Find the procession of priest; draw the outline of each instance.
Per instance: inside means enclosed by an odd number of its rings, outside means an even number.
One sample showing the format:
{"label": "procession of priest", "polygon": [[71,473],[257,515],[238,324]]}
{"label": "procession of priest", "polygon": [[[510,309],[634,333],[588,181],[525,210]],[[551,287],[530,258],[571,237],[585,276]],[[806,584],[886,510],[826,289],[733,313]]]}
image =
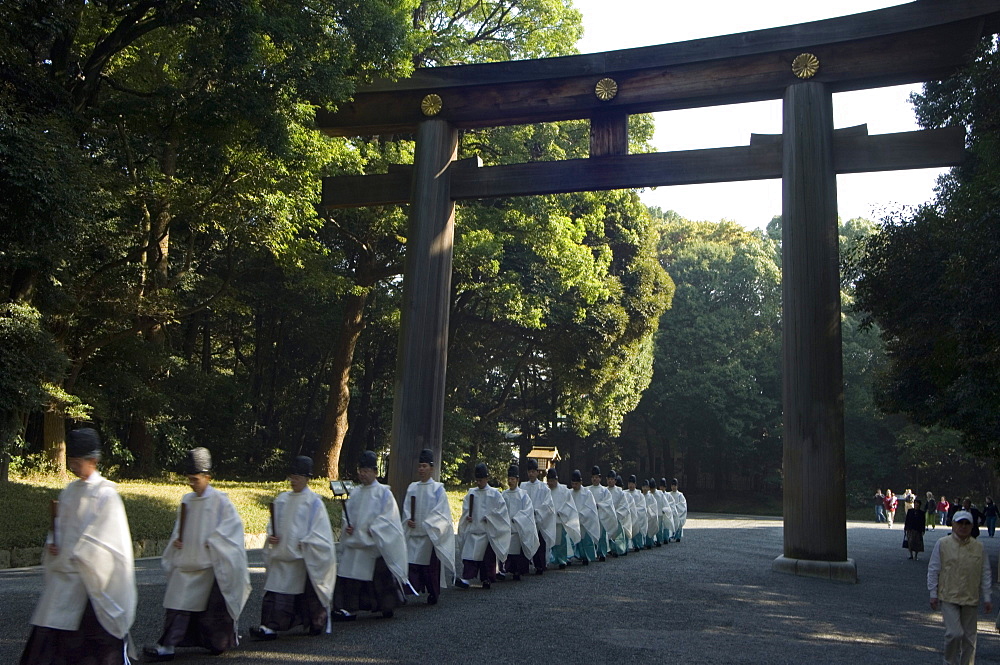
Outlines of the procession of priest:
{"label": "procession of priest", "polygon": [[[554,467],[541,473],[535,459],[527,459],[527,481],[521,484],[519,467],[511,464],[504,492],[490,486],[486,464],[475,465],[475,484],[465,496],[456,530],[444,486],[433,479],[435,461],[431,450],[421,451],[415,481],[409,485],[401,513],[389,488],[377,480],[377,455],[365,450],[358,463],[358,482],[344,503],[340,542],[336,542],[324,501],[308,487],[313,465],[310,457],[295,457],[288,470],[289,490],[274,498],[263,555],[266,569],[261,616],[248,631],[254,640],[269,641],[294,628],[314,636],[330,632],[331,622],[355,620],[361,610],[389,617],[409,597],[426,595],[426,604],[435,605],[446,586],[490,588],[498,580],[544,574],[550,566],[587,565],[682,540],[688,505],[675,480],[640,480],[631,475],[624,490],[615,471],[593,467],[588,486],[579,470],[572,471],[570,486],[561,483]],[[20,661],[22,665],[73,663],[120,665],[137,656],[129,634],[138,600],[129,527],[117,488],[97,471],[101,450],[99,435],[91,428],[71,431],[67,441],[68,468],[80,479],[67,486],[53,505],[52,524],[44,552],[45,587],[31,620],[32,630]],[[228,497],[211,486],[212,462],[208,449],[197,448],[187,452],[184,471],[192,492],[183,496],[162,562],[166,577],[163,632],[157,643],[142,648],[146,662],[173,661],[176,647],[199,647],[218,655],[238,644],[239,619],[251,589],[242,521]]]}

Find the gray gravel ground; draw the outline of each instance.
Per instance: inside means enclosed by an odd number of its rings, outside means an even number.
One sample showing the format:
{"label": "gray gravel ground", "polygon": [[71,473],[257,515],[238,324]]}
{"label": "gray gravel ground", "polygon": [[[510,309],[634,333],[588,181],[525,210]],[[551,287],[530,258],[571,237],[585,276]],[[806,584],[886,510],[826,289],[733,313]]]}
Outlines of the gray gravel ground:
{"label": "gray gravel ground", "polygon": [[[414,600],[388,620],[365,615],[352,624],[334,624],[334,634],[317,637],[289,636],[264,644],[245,639],[240,647],[218,658],[197,650],[179,650],[176,662],[277,664],[290,663],[463,663],[549,659],[570,663],[653,662],[693,664],[808,663],[902,665],[940,662],[943,632],[939,616],[928,609],[925,566],[934,542],[948,532],[942,526],[926,534],[927,551],[915,563],[901,547],[902,528],[853,521],[848,526],[849,554],[857,563],[860,579],[857,586],[771,573],[771,561],[782,552],[782,523],[777,519],[691,514],[683,542],[617,559],[497,584],[491,589],[447,590],[435,608]],[[16,663],[29,629],[28,622],[42,583],[38,569],[0,570],[0,663]],[[157,558],[138,562],[139,614],[132,634],[138,644],[154,642],[159,633],[164,582]],[[978,663],[1000,663],[1000,642],[991,617],[981,615]],[[259,615],[263,581],[258,552],[251,553],[253,593],[240,621],[243,633]],[[991,539],[982,536],[995,568],[1000,538]]]}

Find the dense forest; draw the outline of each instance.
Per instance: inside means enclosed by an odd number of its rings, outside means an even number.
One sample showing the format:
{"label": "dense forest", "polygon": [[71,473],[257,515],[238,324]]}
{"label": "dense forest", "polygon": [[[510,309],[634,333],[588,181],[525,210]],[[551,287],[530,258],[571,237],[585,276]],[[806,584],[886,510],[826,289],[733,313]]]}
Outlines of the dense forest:
{"label": "dense forest", "polygon": [[[229,477],[280,477],[289,454],[311,454],[330,478],[349,472],[361,449],[392,453],[389,437],[407,211],[403,206],[330,212],[318,207],[320,179],[328,175],[374,173],[413,159],[413,136],[333,139],[315,130],[315,110],[335,108],[372,77],[403,76],[417,67],[573,54],[583,28],[570,0],[320,0],[310,3],[168,0],[54,3],[14,0],[0,4],[0,432],[3,479],[27,469],[63,468],[65,431],[79,422],[94,423],[107,440],[106,462],[120,476],[148,477],[175,470],[184,449],[207,445]],[[477,460],[486,460],[499,475],[511,458],[537,445],[556,446],[572,469],[601,464],[648,475],[681,477],[688,490],[781,493],[781,219],[757,231],[644,207],[634,191],[613,191],[468,203],[457,208],[442,481],[463,483]],[[989,40],[968,72],[927,86],[914,105],[922,125],[967,124],[972,159],[942,182],[936,203],[874,223],[858,218],[841,223],[844,366],[849,499],[861,505],[877,486],[993,491],[1000,430],[1000,300],[995,281],[1000,213],[997,171],[1000,92],[996,44]],[[568,122],[466,131],[459,154],[497,164],[585,157],[589,125]],[[629,130],[631,152],[651,150],[652,118],[634,115]]]}

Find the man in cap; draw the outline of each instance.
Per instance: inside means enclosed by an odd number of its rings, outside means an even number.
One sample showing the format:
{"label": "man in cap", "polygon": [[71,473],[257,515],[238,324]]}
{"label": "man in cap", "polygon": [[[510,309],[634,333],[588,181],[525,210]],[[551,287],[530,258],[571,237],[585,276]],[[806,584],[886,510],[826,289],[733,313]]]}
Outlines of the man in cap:
{"label": "man in cap", "polygon": [[597,505],[593,493],[583,487],[583,480],[582,473],[578,470],[574,470],[571,477],[571,493],[578,513],[581,530],[581,536],[579,541],[574,547],[574,557],[586,565],[597,559],[597,543],[601,535],[601,525]]}
{"label": "man in cap", "polygon": [[504,572],[512,574],[515,581],[529,572],[529,558],[538,550],[539,537],[532,503],[526,492],[519,487],[519,466],[510,464],[508,472],[508,488],[502,494],[506,504],[511,526],[509,552],[503,568]]}
{"label": "man in cap", "polygon": [[559,483],[557,470],[553,467],[547,470],[547,483],[549,487],[556,516],[556,540],[550,551],[550,562],[557,564],[560,569],[564,569],[569,563],[570,553],[574,551],[575,545],[581,540],[581,531],[579,515],[571,490],[565,485]]}
{"label": "man in cap", "polygon": [[63,489],[53,514],[53,526],[43,551],[44,589],[31,619],[32,629],[20,661],[22,665],[44,665],[80,662],[81,653],[86,653],[92,663],[100,665],[119,665],[127,662],[125,649],[130,648],[128,633],[134,619],[137,601],[131,536],[123,504],[114,483],[103,478],[96,468],[101,454],[100,438],[94,429],[71,430],[67,438],[67,465],[78,479]]}
{"label": "man in cap", "polygon": [[416,591],[428,593],[427,605],[437,604],[441,588],[447,586],[447,581],[455,579],[455,536],[450,505],[443,484],[433,479],[434,459],[433,450],[425,449],[419,454],[417,468],[418,481],[411,483],[408,487],[403,504],[404,531],[406,538],[410,582]]}
{"label": "man in cap", "polygon": [[669,544],[671,535],[675,529],[675,519],[674,521],[675,510],[671,495],[669,493],[666,478],[661,478],[658,483],[658,487],[654,493],[660,507],[660,530],[658,536],[659,541],[664,544]]}
{"label": "man in cap", "polygon": [[600,467],[595,465],[592,469],[591,479],[592,483],[587,489],[593,494],[597,507],[601,528],[601,532],[597,541],[597,560],[604,562],[609,552],[609,541],[615,537],[620,530],[620,526],[615,512],[614,503],[610,490],[601,483],[602,476]]}
{"label": "man in cap", "polygon": [[535,521],[538,531],[539,546],[531,558],[536,575],[542,575],[547,567],[548,551],[556,542],[556,518],[550,490],[546,483],[538,479],[539,473],[537,460],[529,457],[526,461],[528,480],[520,486],[531,499]]}
{"label": "man in cap", "polygon": [[306,456],[295,457],[289,469],[288,479],[291,490],[278,495],[273,503],[273,517],[268,526],[268,537],[263,553],[267,574],[265,580],[260,627],[251,628],[251,634],[258,640],[275,640],[278,633],[300,625],[312,636],[330,629],[329,612],[336,576],[336,553],[330,520],[324,501],[307,486],[313,475],[313,460]]}
{"label": "man in cap", "polygon": [[637,479],[634,474],[629,476],[628,483],[628,489],[624,492],[628,500],[631,502],[632,530],[633,535],[631,544],[633,553],[645,548],[646,542],[646,530],[648,518],[647,518],[645,497],[637,487]]}
{"label": "man in cap", "polygon": [[340,542],[338,571],[334,595],[335,611],[331,617],[336,621],[354,621],[359,610],[380,612],[384,618],[392,617],[396,607],[403,603],[403,589],[416,593],[409,584],[406,545],[398,507],[389,487],[377,481],[377,459],[374,451],[366,450],[361,454],[357,469],[358,485],[350,494],[344,506],[345,525]]}
{"label": "man in cap", "polygon": [[506,560],[509,548],[511,528],[506,503],[498,490],[488,485],[488,471],[485,463],[481,462],[476,465],[474,473],[476,485],[470,488],[463,501],[463,508],[458,527],[460,555],[462,562],[462,575],[456,582],[456,586],[465,589],[469,588],[471,580],[478,576],[484,589],[490,589],[497,576],[497,562]]}
{"label": "man in cap", "polygon": [[614,557],[627,555],[632,537],[632,522],[630,502],[625,492],[618,486],[619,476],[612,468],[607,474],[608,490],[612,498],[616,517],[619,527],[610,539],[611,555]]}
{"label": "man in cap", "polygon": [[200,447],[187,452],[184,468],[187,481],[192,490],[182,498],[172,535],[162,556],[162,563],[168,578],[163,604],[165,610],[164,629],[158,643],[144,650],[147,660],[154,662],[173,660],[175,647],[196,646],[205,648],[214,654],[220,654],[238,644],[237,621],[251,590],[245,546],[243,523],[229,497],[211,486],[212,470],[211,455],[207,449]]}
{"label": "man in cap", "polygon": [[680,543],[683,533],[683,528],[686,522],[688,508],[685,496],[678,489],[679,484],[676,477],[671,480],[670,494],[673,499],[676,508],[675,519],[675,530],[673,534],[673,540]]}
{"label": "man in cap", "polygon": [[961,509],[955,513],[952,520],[952,534],[938,540],[932,552],[927,571],[927,584],[930,596],[930,606],[935,610],[941,610],[946,631],[945,635],[944,662],[948,665],[974,663],[977,637],[977,619],[978,607],[981,599],[987,616],[992,613],[991,592],[992,577],[988,556],[982,544],[972,536],[974,520],[970,512]]}

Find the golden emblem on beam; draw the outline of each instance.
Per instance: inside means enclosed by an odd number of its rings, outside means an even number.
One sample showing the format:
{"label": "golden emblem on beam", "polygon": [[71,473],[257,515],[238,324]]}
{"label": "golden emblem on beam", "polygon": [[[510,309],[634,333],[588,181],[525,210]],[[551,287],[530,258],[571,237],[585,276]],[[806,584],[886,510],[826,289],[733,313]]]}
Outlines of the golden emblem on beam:
{"label": "golden emblem on beam", "polygon": [[426,116],[433,116],[439,113],[443,107],[443,103],[440,96],[432,93],[433,94],[428,94],[421,100],[421,111]]}
{"label": "golden emblem on beam", "polygon": [[609,101],[617,95],[618,87],[616,81],[610,78],[603,78],[596,83],[595,90],[595,94],[601,101]]}
{"label": "golden emblem on beam", "polygon": [[810,53],[802,53],[796,57],[792,62],[792,72],[798,77],[804,79],[810,78],[816,74],[819,68],[819,61],[817,57]]}

